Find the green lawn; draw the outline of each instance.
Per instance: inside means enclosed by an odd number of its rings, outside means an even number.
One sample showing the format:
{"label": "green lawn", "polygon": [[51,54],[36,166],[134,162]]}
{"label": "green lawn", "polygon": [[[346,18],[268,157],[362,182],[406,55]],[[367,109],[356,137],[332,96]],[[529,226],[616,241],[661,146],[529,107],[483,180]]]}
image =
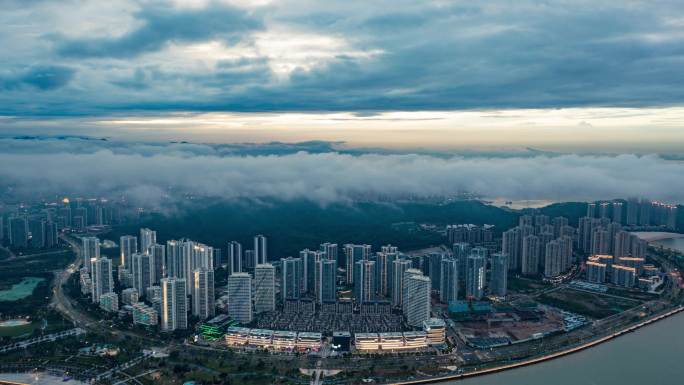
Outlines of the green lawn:
{"label": "green lawn", "polygon": [[20,282],[12,285],[10,289],[4,290],[0,290],[0,301],[15,301],[20,300],[27,297],[31,295],[36,287],[45,280],[44,278],[34,277],[24,277]]}
{"label": "green lawn", "polygon": [[16,259],[3,261],[0,270],[0,313],[3,317],[20,316],[35,316],[45,311],[51,296],[50,286],[54,276],[53,272],[64,268],[73,260],[74,256],[70,250],[56,249],[37,255],[26,255]]}
{"label": "green lawn", "polygon": [[35,321],[26,325],[22,325],[7,327],[0,327],[0,337],[8,337],[12,338],[17,337],[24,335],[33,333],[33,331],[41,326],[41,321]]}

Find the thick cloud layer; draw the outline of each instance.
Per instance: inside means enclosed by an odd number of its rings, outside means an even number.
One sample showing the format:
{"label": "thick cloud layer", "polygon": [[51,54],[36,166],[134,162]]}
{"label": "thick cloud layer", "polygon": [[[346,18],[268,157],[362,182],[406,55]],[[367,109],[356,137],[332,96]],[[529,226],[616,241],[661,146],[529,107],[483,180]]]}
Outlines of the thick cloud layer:
{"label": "thick cloud layer", "polygon": [[181,11],[162,7],[152,7],[143,9],[135,15],[142,25],[121,36],[116,37],[75,39],[63,38],[57,39],[57,51],[60,55],[84,58],[91,57],[132,57],[149,52],[154,52],[163,48],[169,42],[198,42],[219,38],[229,41],[236,38],[240,38],[245,32],[259,28],[261,22],[249,16],[244,11],[231,7],[219,7]]}
{"label": "thick cloud layer", "polygon": [[684,79],[681,75],[684,41],[681,1],[622,1],[599,0],[541,1],[536,0],[468,2],[390,0],[325,2],[304,0],[268,1],[214,0],[146,0],[94,1],[66,0],[62,1],[5,1],[0,16],[0,46],[5,54],[0,64],[0,79],[12,79],[17,74],[31,75],[31,66],[65,68],[70,70],[54,77],[55,81],[27,81],[36,87],[13,87],[0,94],[0,115],[102,115],[123,111],[298,111],[441,110],[471,108],[528,108],[582,106],[680,106],[684,100]]}
{"label": "thick cloud layer", "polygon": [[11,91],[24,86],[31,86],[38,90],[45,91],[57,89],[69,83],[73,77],[75,71],[71,68],[59,66],[34,66],[15,74],[11,74],[4,77],[0,77],[0,89],[4,89],[4,91]]}
{"label": "thick cloud layer", "polygon": [[27,147],[18,144],[14,149],[4,146],[0,156],[0,180],[15,191],[22,194],[75,193],[91,196],[125,194],[134,199],[150,204],[158,203],[165,194],[190,194],[201,197],[233,199],[238,198],[306,199],[324,204],[332,202],[360,199],[447,196],[465,191],[478,193],[484,196],[514,199],[585,200],[641,196],[673,202],[684,202],[684,163],[666,161],[656,156],[588,156],[570,155],[497,158],[481,157],[455,157],[440,158],[427,155],[395,154],[391,155],[375,154],[352,155],[335,152],[310,153],[301,152],[279,155],[239,156],[214,152],[199,154],[201,146],[186,145],[185,149],[174,146],[130,145],[127,151],[102,145],[77,147],[64,142],[42,144],[44,151],[26,151]]}

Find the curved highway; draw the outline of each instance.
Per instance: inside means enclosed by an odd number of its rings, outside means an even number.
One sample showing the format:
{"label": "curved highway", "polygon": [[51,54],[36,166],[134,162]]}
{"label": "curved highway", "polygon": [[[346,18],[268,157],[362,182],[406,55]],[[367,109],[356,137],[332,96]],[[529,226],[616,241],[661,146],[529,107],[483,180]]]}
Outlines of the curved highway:
{"label": "curved highway", "polygon": [[59,312],[74,323],[75,326],[86,328],[93,323],[98,322],[86,314],[75,309],[70,300],[65,294],[63,287],[68,281],[72,274],[78,271],[79,266],[82,259],[82,254],[81,245],[77,240],[70,236],[64,234],[60,234],[60,239],[69,244],[74,252],[76,257],[67,268],[58,273],[53,282],[53,295],[50,306]]}

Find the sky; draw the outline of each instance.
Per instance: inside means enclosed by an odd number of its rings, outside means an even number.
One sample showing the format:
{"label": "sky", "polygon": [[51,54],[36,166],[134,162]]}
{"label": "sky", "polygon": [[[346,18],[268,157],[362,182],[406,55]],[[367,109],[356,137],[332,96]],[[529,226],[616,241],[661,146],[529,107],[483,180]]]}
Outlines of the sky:
{"label": "sky", "polygon": [[[364,160],[359,168],[379,168],[394,176],[390,164],[423,164],[462,174],[475,156],[480,173],[495,175],[554,164],[560,170],[570,170],[582,161],[588,173],[585,183],[608,174],[623,176],[612,190],[594,189],[586,193],[560,194],[557,189],[530,188],[536,181],[519,180],[520,186],[503,189],[502,194],[512,196],[582,198],[637,194],[684,201],[678,193],[639,186],[645,176],[616,170],[616,159],[642,171],[657,169],[649,182],[664,184],[681,169],[684,151],[684,16],[681,1],[534,0],[506,1],[393,1],[145,0],[99,1],[0,0],[0,137],[5,150],[0,175],[16,186],[28,182],[8,166],[46,156],[55,164],[69,157],[90,157],[93,137],[108,139],[106,148],[93,147],[113,157],[112,164],[128,164],[120,157],[137,155],[140,148],[156,147],[156,156],[171,156],[180,161],[193,160],[170,142],[187,141],[214,152],[221,144],[253,143],[249,153],[209,154],[210,160],[221,162],[232,156],[248,156],[257,163],[273,155],[283,164],[309,156],[312,165],[324,161],[329,172],[338,172],[334,165]],[[323,200],[350,195],[335,187]],[[435,191],[450,192],[463,186],[437,184]],[[222,166],[226,173],[239,172],[231,161]],[[120,173],[94,165],[98,175]],[[30,135],[34,153],[25,153],[26,137]],[[272,142],[286,143],[287,152],[272,146]],[[78,137],[85,140],[59,140],[60,135]],[[401,194],[416,192],[414,186],[405,186]],[[479,190],[496,189],[485,180]],[[329,155],[316,154],[322,142]],[[249,189],[225,194],[250,194]],[[396,156],[413,156],[411,163]]]}

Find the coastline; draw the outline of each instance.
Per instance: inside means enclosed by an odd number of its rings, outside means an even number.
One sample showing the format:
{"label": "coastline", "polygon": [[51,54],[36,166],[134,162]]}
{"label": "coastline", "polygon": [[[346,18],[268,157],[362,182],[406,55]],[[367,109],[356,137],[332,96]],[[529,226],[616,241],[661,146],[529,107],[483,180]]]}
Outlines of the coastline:
{"label": "coastline", "polygon": [[562,357],[568,355],[588,349],[616,338],[646,326],[684,311],[684,306],[679,306],[662,314],[654,316],[648,319],[613,333],[583,344],[578,346],[571,347],[563,350],[547,354],[543,356],[529,359],[514,363],[470,372],[438,377],[387,383],[387,385],[433,384],[464,379],[468,378],[496,373],[521,367],[528,366]]}
{"label": "coastline", "polygon": [[639,231],[637,232],[631,232],[631,233],[644,240],[648,242],[653,242],[663,240],[665,239],[684,238],[684,234],[682,233],[667,232],[651,231]]}

